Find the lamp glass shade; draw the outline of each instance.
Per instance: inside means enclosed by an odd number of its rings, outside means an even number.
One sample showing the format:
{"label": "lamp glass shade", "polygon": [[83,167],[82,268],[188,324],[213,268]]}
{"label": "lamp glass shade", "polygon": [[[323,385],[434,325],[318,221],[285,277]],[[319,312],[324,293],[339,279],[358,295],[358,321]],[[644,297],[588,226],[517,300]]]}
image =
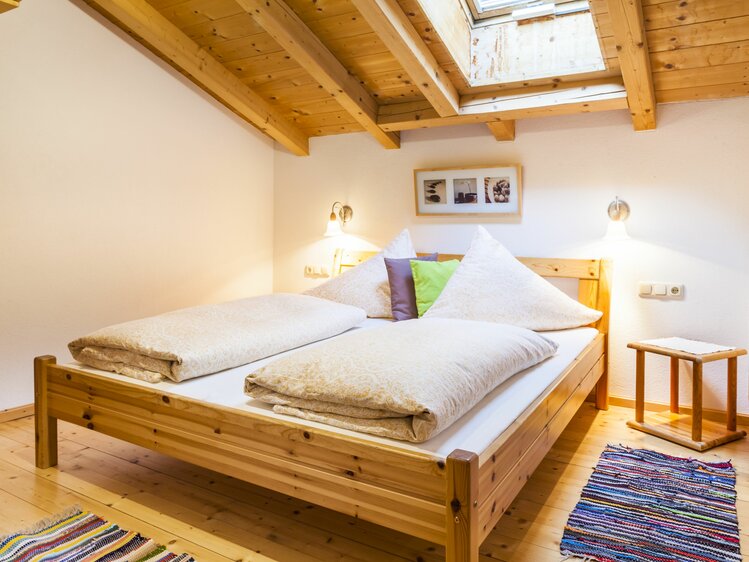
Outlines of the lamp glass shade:
{"label": "lamp glass shade", "polygon": [[324,234],[325,237],[331,237],[343,235],[343,233],[340,222],[337,217],[336,219],[329,220],[327,226],[326,230]]}
{"label": "lamp glass shade", "polygon": [[605,241],[610,242],[629,240],[630,236],[628,235],[625,223],[623,220],[611,220],[608,225],[606,234],[604,238]]}

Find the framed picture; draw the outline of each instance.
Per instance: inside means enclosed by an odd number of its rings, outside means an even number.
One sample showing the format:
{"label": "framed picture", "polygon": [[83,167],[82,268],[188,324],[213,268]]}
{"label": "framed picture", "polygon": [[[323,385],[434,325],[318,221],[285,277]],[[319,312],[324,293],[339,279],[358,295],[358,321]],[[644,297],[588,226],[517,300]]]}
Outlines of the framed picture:
{"label": "framed picture", "polygon": [[420,169],[414,170],[416,210],[417,216],[484,216],[521,217],[522,203],[521,166],[516,164],[488,167],[475,167]]}

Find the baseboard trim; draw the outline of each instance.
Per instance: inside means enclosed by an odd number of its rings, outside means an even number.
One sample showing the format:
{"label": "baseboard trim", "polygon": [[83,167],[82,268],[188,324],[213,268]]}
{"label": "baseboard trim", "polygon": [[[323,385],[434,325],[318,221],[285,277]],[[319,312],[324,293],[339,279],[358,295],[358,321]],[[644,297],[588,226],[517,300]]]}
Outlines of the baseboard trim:
{"label": "baseboard trim", "polygon": [[34,414],[34,404],[28,404],[13,408],[2,410],[0,410],[0,423],[14,420],[30,416]]}
{"label": "baseboard trim", "polygon": [[[719,422],[725,422],[726,418],[726,411],[707,409],[703,409],[703,417],[709,420]],[[611,395],[609,401],[611,405],[630,408],[634,411],[635,402],[634,399],[612,396]],[[658,412],[668,410],[670,406],[666,404],[654,402],[645,402],[645,409],[648,411],[654,411]],[[737,424],[744,426],[749,426],[749,414],[743,414],[739,413],[737,416]],[[680,405],[680,412],[691,414],[691,407]]]}

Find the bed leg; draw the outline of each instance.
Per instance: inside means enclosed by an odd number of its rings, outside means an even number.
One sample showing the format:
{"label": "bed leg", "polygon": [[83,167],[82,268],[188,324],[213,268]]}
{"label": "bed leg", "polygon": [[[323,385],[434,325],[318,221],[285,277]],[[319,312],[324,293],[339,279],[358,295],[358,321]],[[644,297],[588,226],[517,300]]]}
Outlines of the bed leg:
{"label": "bed leg", "polygon": [[446,562],[478,562],[479,556],[478,499],[478,456],[472,452],[461,450],[455,450],[448,456],[446,465],[447,471],[446,540]]}
{"label": "bed leg", "polygon": [[609,406],[608,374],[608,369],[607,366],[596,384],[595,393],[595,404],[597,409],[602,410],[608,410]]}
{"label": "bed leg", "polygon": [[44,469],[57,465],[57,419],[48,415],[48,366],[56,364],[56,357],[47,355],[34,358],[35,406],[35,415],[36,467]]}

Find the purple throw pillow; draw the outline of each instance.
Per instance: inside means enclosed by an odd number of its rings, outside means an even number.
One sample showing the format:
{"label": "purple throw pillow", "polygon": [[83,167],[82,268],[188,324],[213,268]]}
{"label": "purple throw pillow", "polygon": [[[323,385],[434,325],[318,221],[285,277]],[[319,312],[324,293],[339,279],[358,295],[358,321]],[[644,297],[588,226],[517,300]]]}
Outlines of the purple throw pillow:
{"label": "purple throw pillow", "polygon": [[429,261],[437,261],[438,253],[415,258],[385,258],[385,263],[387,271],[391,293],[391,301],[392,315],[395,321],[410,320],[408,319],[418,318],[413,276],[410,264],[410,260]]}

